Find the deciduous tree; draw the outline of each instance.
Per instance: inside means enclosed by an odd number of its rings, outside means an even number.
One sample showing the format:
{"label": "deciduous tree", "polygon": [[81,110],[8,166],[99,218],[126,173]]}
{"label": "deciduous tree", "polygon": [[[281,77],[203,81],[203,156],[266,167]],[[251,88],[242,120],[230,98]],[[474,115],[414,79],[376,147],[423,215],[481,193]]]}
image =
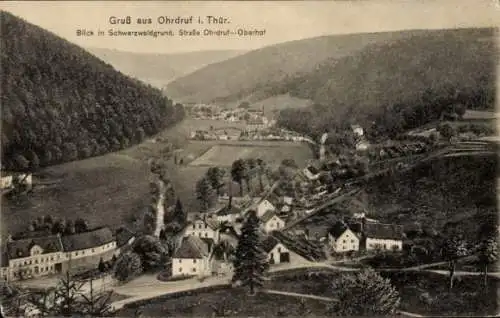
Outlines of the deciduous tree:
{"label": "deciduous tree", "polygon": [[142,263],[141,258],[138,253],[131,252],[127,252],[129,253],[122,254],[116,261],[114,270],[114,274],[116,278],[120,281],[126,281],[135,277],[141,273],[143,269],[142,268]]}
{"label": "deciduous tree", "polygon": [[240,196],[243,196],[243,182],[246,178],[248,170],[245,161],[241,159],[237,159],[239,160],[234,161],[231,168],[231,174],[232,180],[238,183],[240,188]]}
{"label": "deciduous tree", "polygon": [[167,261],[168,254],[166,249],[158,238],[150,235],[144,235],[146,236],[139,237],[134,243],[132,250],[140,256],[142,264],[144,271],[153,270],[151,269],[159,268],[165,265]]}
{"label": "deciduous tree", "polygon": [[487,288],[487,284],[488,268],[489,265],[494,264],[498,261],[498,242],[496,238],[490,238],[481,242],[478,251],[478,260],[481,266],[482,266],[484,283],[484,288]]}
{"label": "deciduous tree", "polygon": [[207,171],[206,176],[212,187],[216,191],[217,195],[220,195],[220,191],[224,185],[223,179],[225,174],[224,170],[218,167],[210,167]]}
{"label": "deciduous tree", "polygon": [[448,286],[450,290],[453,288],[455,268],[457,259],[466,256],[468,252],[466,243],[460,235],[456,234],[452,234],[452,235],[444,240],[441,252],[442,255],[448,263],[449,275],[449,282]]}
{"label": "deciduous tree", "polygon": [[400,298],[398,292],[391,284],[389,279],[385,279],[372,269],[365,269],[358,273],[342,275],[340,279],[334,283],[332,287],[336,294],[338,293],[338,301],[333,305],[337,315],[344,316],[365,316],[369,317],[390,315],[394,314],[400,303]]}
{"label": "deciduous tree", "polygon": [[210,208],[212,201],[212,197],[214,193],[214,191],[210,184],[210,183],[206,177],[204,177],[198,181],[196,185],[196,195],[197,201],[198,199],[201,204],[202,210],[206,212]]}

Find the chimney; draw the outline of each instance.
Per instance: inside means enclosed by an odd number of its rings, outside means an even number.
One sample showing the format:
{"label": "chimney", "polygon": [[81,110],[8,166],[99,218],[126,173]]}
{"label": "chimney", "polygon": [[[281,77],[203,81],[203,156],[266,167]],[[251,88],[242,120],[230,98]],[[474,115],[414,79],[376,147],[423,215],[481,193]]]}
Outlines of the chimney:
{"label": "chimney", "polygon": [[229,183],[229,189],[228,194],[229,198],[228,205],[228,209],[231,209],[232,205],[232,180],[230,180]]}
{"label": "chimney", "polygon": [[363,214],[363,216],[361,220],[361,232],[365,233],[364,232],[366,227],[366,218]]}

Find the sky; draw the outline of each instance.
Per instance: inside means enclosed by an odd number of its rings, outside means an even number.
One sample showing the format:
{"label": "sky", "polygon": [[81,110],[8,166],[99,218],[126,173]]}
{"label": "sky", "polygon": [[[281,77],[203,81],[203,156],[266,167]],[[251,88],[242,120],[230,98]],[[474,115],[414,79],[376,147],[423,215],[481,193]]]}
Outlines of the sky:
{"label": "sky", "polygon": [[[205,50],[250,50],[277,43],[324,35],[416,29],[436,29],[498,26],[500,11],[499,0],[367,0],[347,1],[247,1],[241,2],[229,1],[165,1],[161,2],[149,1],[144,2],[96,1],[81,2],[77,1],[45,2],[13,1],[0,3],[1,8],[83,47],[106,48],[134,52],[170,53]],[[261,36],[194,37],[178,36],[178,31],[182,28],[187,30],[226,29],[265,30],[265,34]],[[160,24],[157,17],[194,16],[196,21],[198,17],[205,19],[206,15],[221,16],[229,19],[230,24],[222,25],[195,24],[180,26]],[[128,31],[155,30],[159,31],[172,30],[175,36],[148,37],[108,36],[108,29]],[[127,25],[110,25],[110,17],[121,17],[131,16],[133,24]],[[96,34],[98,29],[105,31],[105,36],[77,36],[77,29],[93,30]],[[136,18],[151,18],[153,24],[145,25],[136,25]]]}

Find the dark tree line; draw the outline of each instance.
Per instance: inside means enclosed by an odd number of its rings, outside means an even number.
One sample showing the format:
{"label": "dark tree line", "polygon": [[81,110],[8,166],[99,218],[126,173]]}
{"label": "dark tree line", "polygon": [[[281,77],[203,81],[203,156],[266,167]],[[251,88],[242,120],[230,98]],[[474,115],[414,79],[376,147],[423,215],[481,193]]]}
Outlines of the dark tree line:
{"label": "dark tree line", "polygon": [[2,164],[6,169],[17,170],[34,170],[39,167],[95,156],[122,149],[139,142],[162,129],[179,121],[184,117],[184,107],[180,104],[175,104],[158,90],[137,80],[127,77],[79,47],[5,12],[1,12],[2,34],[1,42],[2,88]]}

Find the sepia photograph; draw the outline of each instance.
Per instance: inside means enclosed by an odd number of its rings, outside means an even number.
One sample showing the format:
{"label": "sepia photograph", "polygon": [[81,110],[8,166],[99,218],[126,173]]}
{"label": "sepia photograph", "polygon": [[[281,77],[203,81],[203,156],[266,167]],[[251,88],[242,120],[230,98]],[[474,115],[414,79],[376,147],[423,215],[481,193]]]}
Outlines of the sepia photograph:
{"label": "sepia photograph", "polygon": [[498,203],[500,188],[498,118],[500,2],[488,0],[342,1],[5,1],[0,4],[1,209],[0,214],[0,317],[280,317],[389,316],[414,317],[500,317],[500,287]]}

